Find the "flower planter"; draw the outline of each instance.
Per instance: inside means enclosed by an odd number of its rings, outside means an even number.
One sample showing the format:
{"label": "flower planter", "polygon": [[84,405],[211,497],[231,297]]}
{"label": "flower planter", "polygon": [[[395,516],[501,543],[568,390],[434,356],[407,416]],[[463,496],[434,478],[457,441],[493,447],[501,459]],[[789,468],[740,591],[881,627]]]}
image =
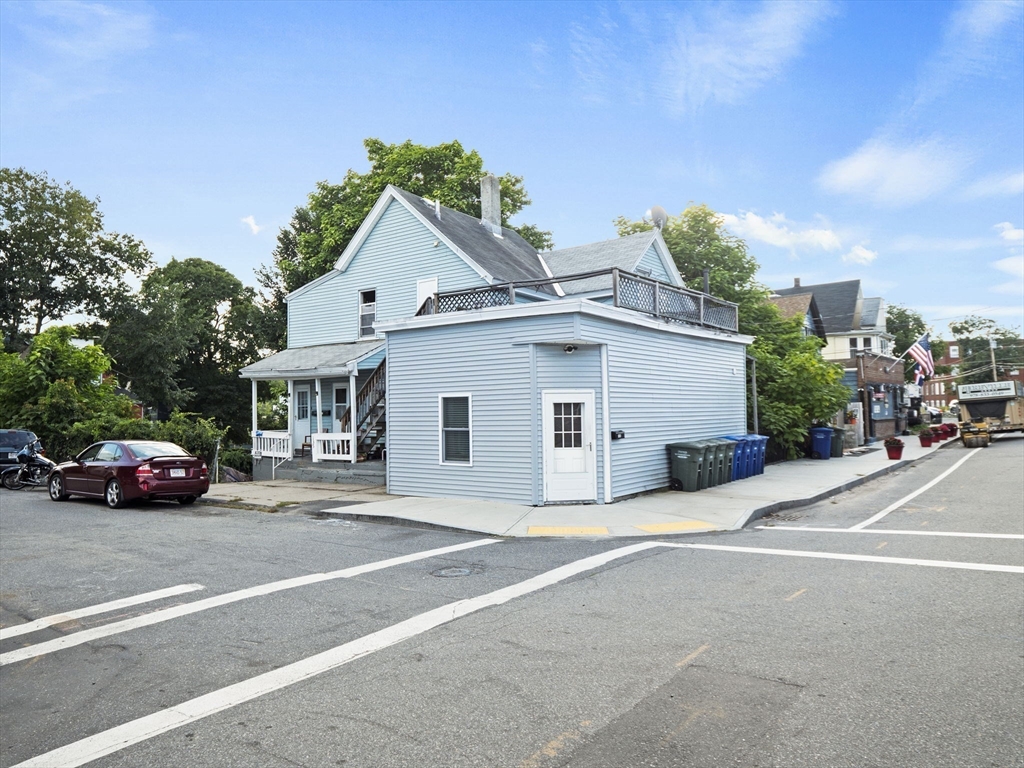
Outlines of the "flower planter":
{"label": "flower planter", "polygon": [[929,447],[933,444],[933,439],[931,434],[927,432],[923,432],[919,434],[920,445],[923,447]]}
{"label": "flower planter", "polygon": [[904,448],[903,444],[898,446],[885,446],[888,458],[891,460],[901,460],[902,454]]}
{"label": "flower planter", "polygon": [[939,428],[934,428],[931,430],[932,438],[933,442],[940,442],[946,438],[945,431]]}
{"label": "flower planter", "polygon": [[956,438],[958,430],[958,425],[952,423],[947,425],[949,433],[951,438]]}

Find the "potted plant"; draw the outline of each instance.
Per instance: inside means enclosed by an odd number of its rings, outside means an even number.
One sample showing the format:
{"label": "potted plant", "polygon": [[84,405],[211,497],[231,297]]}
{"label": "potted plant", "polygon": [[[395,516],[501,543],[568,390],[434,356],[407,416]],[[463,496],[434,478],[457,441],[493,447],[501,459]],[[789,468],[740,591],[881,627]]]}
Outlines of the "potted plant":
{"label": "potted plant", "polygon": [[844,420],[846,424],[856,424],[856,412],[852,410],[846,411]]}
{"label": "potted plant", "polygon": [[932,439],[934,443],[940,442],[946,438],[946,434],[944,429],[940,426],[932,426],[930,429],[932,435]]}
{"label": "potted plant", "polygon": [[885,439],[884,444],[889,460],[897,460],[901,459],[904,446],[903,442],[900,438],[893,436]]}
{"label": "potted plant", "polygon": [[930,430],[927,429],[920,432],[918,436],[919,436],[920,444],[923,447],[930,447],[933,442],[933,436]]}

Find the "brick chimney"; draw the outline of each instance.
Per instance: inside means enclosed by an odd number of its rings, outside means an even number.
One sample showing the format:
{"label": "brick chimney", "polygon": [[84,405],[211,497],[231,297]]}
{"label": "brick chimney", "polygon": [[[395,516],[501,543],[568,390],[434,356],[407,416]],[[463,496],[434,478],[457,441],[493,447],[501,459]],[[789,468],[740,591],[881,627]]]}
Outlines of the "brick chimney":
{"label": "brick chimney", "polygon": [[495,235],[501,236],[501,218],[500,185],[499,179],[492,174],[488,174],[481,179],[481,223]]}
{"label": "brick chimney", "polygon": [[797,287],[801,287],[800,278],[794,278],[794,287],[799,288]]}

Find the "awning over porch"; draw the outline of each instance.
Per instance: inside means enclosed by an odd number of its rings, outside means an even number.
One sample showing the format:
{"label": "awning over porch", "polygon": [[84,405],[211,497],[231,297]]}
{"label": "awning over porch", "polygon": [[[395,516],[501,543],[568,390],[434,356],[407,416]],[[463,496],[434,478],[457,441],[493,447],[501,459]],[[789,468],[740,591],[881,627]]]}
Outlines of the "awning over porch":
{"label": "awning over porch", "polygon": [[384,339],[372,339],[364,341],[293,348],[286,349],[240,369],[240,377],[249,379],[274,380],[308,378],[321,378],[352,375],[358,371],[358,363],[382,349],[384,345]]}

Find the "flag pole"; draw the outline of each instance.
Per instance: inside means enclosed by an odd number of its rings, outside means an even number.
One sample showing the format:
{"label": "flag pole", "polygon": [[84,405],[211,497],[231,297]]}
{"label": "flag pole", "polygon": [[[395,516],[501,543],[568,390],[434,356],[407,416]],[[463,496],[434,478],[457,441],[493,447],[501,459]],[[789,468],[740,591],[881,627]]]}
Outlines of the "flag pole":
{"label": "flag pole", "polygon": [[927,331],[923,335],[917,339],[913,344],[909,345],[905,351],[890,365],[884,368],[884,372],[887,373],[901,360],[906,356],[910,348],[919,342],[926,336],[931,332]]}

